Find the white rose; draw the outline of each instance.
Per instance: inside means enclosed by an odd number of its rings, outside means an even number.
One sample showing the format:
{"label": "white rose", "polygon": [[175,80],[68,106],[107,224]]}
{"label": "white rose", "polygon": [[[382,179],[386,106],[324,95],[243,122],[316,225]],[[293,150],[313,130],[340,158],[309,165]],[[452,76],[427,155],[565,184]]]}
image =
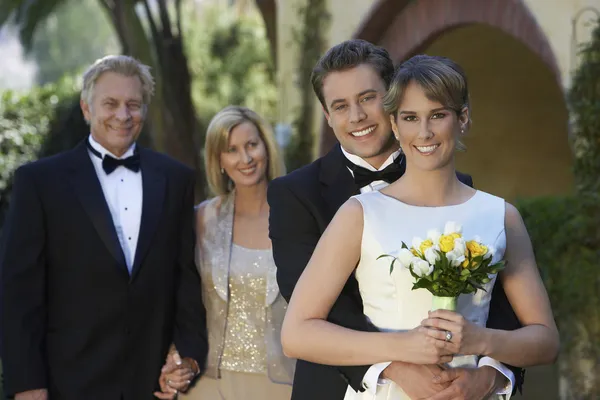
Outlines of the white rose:
{"label": "white rose", "polygon": [[462,232],[462,226],[456,222],[452,221],[449,221],[445,224],[444,233],[446,235],[453,233],[457,233],[461,234]]}
{"label": "white rose", "polygon": [[422,277],[430,275],[433,271],[434,267],[431,265],[426,261],[416,257],[413,260],[412,265],[413,271],[417,276]]}
{"label": "white rose", "polygon": [[424,255],[428,262],[432,265],[433,265],[438,261],[440,257],[438,253],[438,249],[434,247],[431,247],[426,250]]}
{"label": "white rose", "polygon": [[463,255],[465,254],[467,249],[466,245],[466,241],[462,238],[455,238],[454,243],[454,250],[457,254],[461,254]]}
{"label": "white rose", "polygon": [[494,256],[496,251],[494,247],[492,246],[488,246],[488,250],[484,257],[484,259],[487,259]]}
{"label": "white rose", "polygon": [[446,256],[451,265],[455,267],[459,266],[461,263],[465,261],[465,258],[464,253],[457,252],[456,248],[451,251],[447,253],[446,252]]}
{"label": "white rose", "polygon": [[423,241],[423,239],[419,237],[414,237],[412,240],[412,246],[416,251],[420,252],[420,247]]}
{"label": "white rose", "polygon": [[403,248],[396,252],[395,256],[397,260],[401,267],[406,268],[408,268],[410,265],[414,256],[411,251],[405,248]]}
{"label": "white rose", "polygon": [[434,246],[439,244],[439,240],[441,236],[441,232],[440,231],[436,229],[432,229],[427,232],[427,239],[429,239],[433,242]]}

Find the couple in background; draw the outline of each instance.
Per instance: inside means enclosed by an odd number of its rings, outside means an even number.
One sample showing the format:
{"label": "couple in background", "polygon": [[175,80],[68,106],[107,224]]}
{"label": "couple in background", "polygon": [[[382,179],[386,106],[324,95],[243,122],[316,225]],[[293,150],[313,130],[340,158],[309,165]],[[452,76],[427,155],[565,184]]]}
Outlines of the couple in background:
{"label": "couple in background", "polygon": [[94,63],[85,74],[80,106],[90,126],[90,136],[73,150],[20,167],[15,174],[15,181],[8,219],[3,231],[0,264],[2,271],[2,356],[5,392],[18,400],[79,399],[173,399],[205,372],[203,380],[190,390],[189,398],[289,399],[294,362],[281,354],[280,331],[286,305],[278,291],[268,235],[267,181],[285,172],[270,128],[258,115],[242,107],[227,108],[215,117],[207,136],[207,169],[212,190],[220,196],[201,205],[194,217],[194,172],[176,161],[136,145],[155,85],[147,67],[128,56],[108,56]]}

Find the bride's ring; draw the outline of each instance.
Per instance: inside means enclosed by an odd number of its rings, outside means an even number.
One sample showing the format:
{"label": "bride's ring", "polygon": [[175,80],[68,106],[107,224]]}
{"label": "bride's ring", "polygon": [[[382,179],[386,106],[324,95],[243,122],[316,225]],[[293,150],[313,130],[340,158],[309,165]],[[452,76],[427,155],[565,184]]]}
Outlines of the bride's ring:
{"label": "bride's ring", "polygon": [[451,332],[450,331],[446,331],[445,341],[450,342],[453,336]]}

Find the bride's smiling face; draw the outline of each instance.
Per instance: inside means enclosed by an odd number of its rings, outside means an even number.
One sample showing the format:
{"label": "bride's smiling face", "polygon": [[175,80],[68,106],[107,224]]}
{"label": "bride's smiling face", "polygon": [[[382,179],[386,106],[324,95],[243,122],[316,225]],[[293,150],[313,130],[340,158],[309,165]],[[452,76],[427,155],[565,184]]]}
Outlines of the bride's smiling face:
{"label": "bride's smiling face", "polygon": [[464,130],[468,121],[468,108],[457,111],[445,106],[438,101],[429,99],[420,85],[413,81],[408,84],[403,92],[396,116],[390,115],[393,130],[406,157],[406,162],[422,170],[435,170],[443,168],[449,165],[453,162],[455,150],[462,130]]}

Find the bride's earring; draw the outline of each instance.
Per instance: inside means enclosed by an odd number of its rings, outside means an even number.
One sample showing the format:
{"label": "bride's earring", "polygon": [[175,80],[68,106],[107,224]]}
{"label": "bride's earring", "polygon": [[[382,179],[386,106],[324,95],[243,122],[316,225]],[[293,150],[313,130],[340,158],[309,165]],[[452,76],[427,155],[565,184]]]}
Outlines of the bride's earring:
{"label": "bride's earring", "polygon": [[221,174],[225,174],[225,172],[224,168],[221,168],[220,170]]}

